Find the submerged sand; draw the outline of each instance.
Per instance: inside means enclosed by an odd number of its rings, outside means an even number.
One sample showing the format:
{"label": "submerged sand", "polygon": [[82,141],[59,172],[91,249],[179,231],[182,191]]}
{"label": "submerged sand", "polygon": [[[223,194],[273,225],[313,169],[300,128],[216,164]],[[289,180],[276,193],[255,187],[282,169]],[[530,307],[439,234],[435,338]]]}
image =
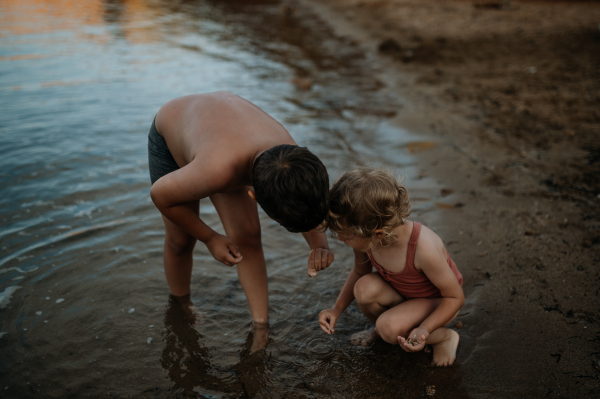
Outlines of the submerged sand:
{"label": "submerged sand", "polygon": [[[383,87],[406,99],[393,121],[399,126],[429,138],[439,144],[419,153],[424,176],[433,176],[447,188],[439,193],[440,218],[432,228],[442,236],[464,276],[467,301],[459,321],[463,323],[456,367],[461,384],[470,397],[598,397],[600,393],[599,281],[600,237],[600,4],[596,2],[515,1],[353,0],[329,0],[309,3],[344,36],[350,36],[371,58]],[[436,390],[436,397],[453,397],[453,393]]]}

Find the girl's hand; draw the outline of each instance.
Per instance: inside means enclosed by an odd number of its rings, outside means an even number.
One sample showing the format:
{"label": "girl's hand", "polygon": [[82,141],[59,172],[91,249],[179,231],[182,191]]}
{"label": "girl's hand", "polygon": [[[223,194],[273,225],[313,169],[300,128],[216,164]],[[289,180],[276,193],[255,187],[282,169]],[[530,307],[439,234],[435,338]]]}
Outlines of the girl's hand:
{"label": "girl's hand", "polygon": [[334,259],[334,255],[330,250],[323,248],[317,248],[311,250],[309,255],[308,268],[308,275],[311,277],[316,278],[317,272],[323,270],[331,265]]}
{"label": "girl's hand", "polygon": [[340,314],[336,309],[332,308],[331,309],[327,309],[320,312],[319,317],[319,323],[321,328],[328,334],[333,335],[336,322]]}
{"label": "girl's hand", "polygon": [[399,336],[398,339],[401,348],[407,352],[416,352],[422,350],[424,347],[429,334],[427,330],[419,327],[412,330],[406,339],[403,337]]}
{"label": "girl's hand", "polygon": [[239,252],[237,246],[227,237],[216,233],[210,240],[205,243],[209,251],[214,258],[228,266],[232,266],[239,263],[243,258]]}

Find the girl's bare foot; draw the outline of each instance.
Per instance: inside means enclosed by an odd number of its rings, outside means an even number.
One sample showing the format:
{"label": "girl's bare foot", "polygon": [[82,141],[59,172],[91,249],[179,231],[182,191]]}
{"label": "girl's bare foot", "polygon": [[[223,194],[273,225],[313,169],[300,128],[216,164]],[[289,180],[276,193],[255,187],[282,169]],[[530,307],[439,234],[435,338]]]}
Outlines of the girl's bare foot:
{"label": "girl's bare foot", "polygon": [[437,344],[432,345],[433,349],[433,358],[432,365],[439,366],[447,366],[452,365],[455,360],[456,356],[457,347],[459,342],[459,336],[457,332],[453,330],[447,329],[447,339]]}
{"label": "girl's bare foot", "polygon": [[356,333],[351,336],[351,342],[355,345],[365,347],[371,343],[379,337],[379,334],[375,328]]}

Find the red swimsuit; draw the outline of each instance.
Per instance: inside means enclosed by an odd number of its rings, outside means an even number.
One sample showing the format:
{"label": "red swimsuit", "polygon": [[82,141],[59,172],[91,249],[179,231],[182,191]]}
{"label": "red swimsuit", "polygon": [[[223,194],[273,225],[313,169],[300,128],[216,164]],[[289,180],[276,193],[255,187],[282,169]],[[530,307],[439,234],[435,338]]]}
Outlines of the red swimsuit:
{"label": "red swimsuit", "polygon": [[[370,251],[366,252],[372,264],[383,278],[406,299],[419,298],[438,298],[442,297],[438,288],[429,280],[425,274],[416,270],[414,266],[414,261],[417,244],[421,229],[421,224],[417,222],[413,222],[413,228],[408,247],[405,266],[402,271],[396,273],[387,271],[375,261]],[[460,285],[463,285],[463,279],[454,262],[446,250],[448,264],[454,273]]]}

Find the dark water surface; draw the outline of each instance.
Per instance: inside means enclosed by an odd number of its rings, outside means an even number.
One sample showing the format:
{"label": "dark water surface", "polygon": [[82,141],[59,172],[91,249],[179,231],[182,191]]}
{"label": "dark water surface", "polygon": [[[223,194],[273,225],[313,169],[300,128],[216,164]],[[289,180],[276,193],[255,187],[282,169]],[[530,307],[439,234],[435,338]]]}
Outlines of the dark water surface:
{"label": "dark water surface", "polygon": [[[388,95],[375,77],[374,64],[348,39],[336,37],[318,16],[302,8],[284,9],[279,1],[45,0],[7,0],[0,2],[0,354],[0,396],[10,398],[37,397],[204,397],[217,398],[418,397],[427,385],[436,385],[437,397],[463,396],[455,369],[430,369],[428,354],[408,356],[395,347],[379,342],[364,350],[349,344],[350,334],[362,330],[368,322],[354,305],[343,315],[332,338],[321,332],[317,320],[319,311],[332,305],[353,263],[350,249],[331,241],[337,261],[315,281],[305,276],[308,247],[301,236],[288,233],[260,212],[270,287],[270,341],[265,350],[250,355],[252,332],[249,312],[235,271],[215,261],[201,244],[197,246],[191,296],[202,317],[189,318],[179,305],[170,301],[162,267],[163,223],[150,200],[146,145],[148,129],[158,108],[172,97],[225,89],[250,100],[281,122],[300,145],[306,145],[323,159],[333,179],[358,163],[379,163],[405,174],[412,190],[414,218],[424,222],[435,216],[433,199],[441,187],[424,176],[410,153],[428,146],[411,143],[420,139],[388,123],[401,101]],[[201,201],[201,216],[210,226],[222,232],[218,216],[209,201]],[[292,84],[294,77],[310,77],[314,85],[307,91]]]}

